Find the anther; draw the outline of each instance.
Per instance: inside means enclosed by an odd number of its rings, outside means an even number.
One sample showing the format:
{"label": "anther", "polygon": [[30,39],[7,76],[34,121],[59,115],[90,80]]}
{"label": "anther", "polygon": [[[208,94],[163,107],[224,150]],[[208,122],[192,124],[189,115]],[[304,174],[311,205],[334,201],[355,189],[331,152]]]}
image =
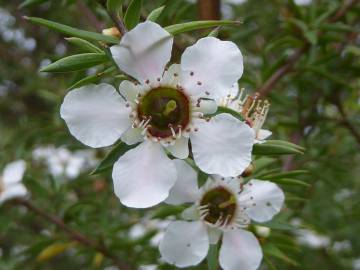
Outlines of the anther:
{"label": "anther", "polygon": [[190,73],[190,76],[194,76],[194,72],[192,70]]}
{"label": "anther", "polygon": [[197,81],[197,85],[199,85],[199,86],[203,84],[199,81]]}
{"label": "anther", "polygon": [[148,79],[144,82],[147,84],[151,83],[150,82],[150,80]]}

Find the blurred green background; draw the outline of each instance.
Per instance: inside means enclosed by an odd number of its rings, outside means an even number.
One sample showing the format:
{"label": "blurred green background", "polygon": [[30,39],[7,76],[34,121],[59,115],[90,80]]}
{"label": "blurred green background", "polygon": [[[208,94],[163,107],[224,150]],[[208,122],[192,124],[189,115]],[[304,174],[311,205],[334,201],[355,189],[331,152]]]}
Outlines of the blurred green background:
{"label": "blurred green background", "polygon": [[[218,9],[208,10],[193,0],[144,1],[141,13],[143,19],[154,9],[162,5],[166,6],[158,21],[162,26],[220,15],[224,18],[235,19],[244,22],[239,26],[222,28],[218,37],[236,42],[244,56],[245,73],[239,83],[250,93],[259,91],[269,99],[272,106],[265,127],[273,131],[273,139],[289,140],[307,148],[303,156],[285,156],[280,159],[266,159],[266,170],[271,170],[274,164],[282,166],[283,170],[302,169],[310,172],[301,178],[311,186],[284,187],[289,194],[285,208],[276,219],[288,225],[272,227],[269,236],[258,232],[261,243],[270,243],[277,246],[264,261],[261,269],[360,269],[360,38],[360,1],[323,0],[303,1],[271,0],[223,1]],[[23,20],[23,15],[41,17],[75,27],[98,32],[113,25],[100,5],[90,0],[24,1],[31,4],[18,8],[23,1],[0,1],[0,168],[10,161],[21,158],[27,161],[28,167],[24,181],[31,193],[31,202],[47,212],[61,217],[66,224],[104,245],[114,254],[136,269],[176,269],[162,262],[156,246],[166,222],[177,209],[169,209],[162,205],[150,210],[135,210],[122,207],[113,193],[110,171],[99,175],[88,176],[107,150],[90,150],[71,137],[59,114],[59,108],[64,96],[72,84],[87,75],[95,74],[101,67],[75,73],[49,74],[37,71],[42,67],[64,56],[79,53],[78,49],[67,42],[63,35]],[[113,262],[93,249],[76,243],[57,227],[23,208],[10,202],[0,206],[0,269],[114,269]],[[176,36],[174,61],[178,61],[180,52],[198,38],[206,35],[209,31],[196,31]],[[117,79],[110,76],[101,80],[117,84]],[[191,269],[207,269],[206,262]]]}

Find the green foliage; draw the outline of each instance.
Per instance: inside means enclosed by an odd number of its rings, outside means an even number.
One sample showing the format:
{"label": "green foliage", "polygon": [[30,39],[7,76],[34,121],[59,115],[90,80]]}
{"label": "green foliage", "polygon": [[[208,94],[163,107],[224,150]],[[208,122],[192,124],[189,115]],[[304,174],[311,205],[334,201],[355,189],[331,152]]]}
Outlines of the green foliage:
{"label": "green foliage", "polygon": [[58,23],[40,18],[32,17],[24,17],[25,19],[30,21],[31,22],[39,25],[44,26],[52,30],[57,31],[66,35],[80,38],[88,40],[98,41],[102,41],[102,42],[115,44],[119,42],[117,39],[111,36],[108,36],[93,32],[78,29]]}
{"label": "green foliage", "polygon": [[[212,29],[219,26],[211,35],[236,42],[244,56],[244,74],[239,83],[249,92],[262,91],[268,80],[280,72],[280,77],[265,94],[272,104],[265,127],[273,132],[272,140],[254,146],[254,173],[245,179],[260,179],[280,184],[286,195],[286,207],[274,220],[264,223],[254,223],[249,229],[255,233],[261,244],[265,255],[261,270],[272,269],[351,269],[360,252],[359,209],[359,124],[359,62],[360,52],[358,44],[359,4],[355,5],[338,17],[345,1],[315,1],[307,6],[299,6],[292,0],[270,1],[262,0],[227,6],[233,13],[226,16],[230,19],[219,21],[200,21],[197,6],[184,0],[154,1],[103,1],[112,12],[121,14],[121,5],[126,8],[126,26],[130,29],[145,19],[158,22],[176,37],[173,60],[179,62],[182,51],[201,37],[207,36]],[[97,162],[71,180],[65,173],[53,174],[45,162],[35,162],[33,151],[40,146],[52,145],[65,148],[72,152],[88,149],[71,137],[59,114],[59,107],[67,91],[90,83],[108,82],[117,87],[124,76],[106,54],[107,46],[119,43],[119,38],[101,34],[101,30],[114,25],[104,8],[92,1],[59,1],[28,0],[24,1],[1,1],[1,12],[8,11],[14,19],[8,19],[2,12],[0,21],[5,22],[10,32],[18,30],[27,38],[33,38],[36,47],[32,50],[25,46],[29,41],[13,39],[4,30],[0,36],[0,150],[0,168],[12,159],[23,158],[29,163],[24,183],[31,193],[31,201],[47,213],[57,215],[70,227],[78,231],[132,265],[135,270],[141,265],[158,264],[160,270],[177,269],[160,261],[157,247],[152,245],[151,240],[158,229],[149,228],[149,221],[178,218],[184,208],[161,204],[148,211],[129,209],[120,205],[113,193],[110,169],[120,156],[133,147],[121,143],[104,150],[94,150]],[[63,230],[28,211],[10,202],[0,206],[0,269],[103,269],[113,265],[113,261],[90,247],[74,243]],[[306,229],[328,238],[329,244],[316,247],[298,240],[299,229]],[[216,265],[213,246],[207,261],[190,269],[205,270]],[[284,74],[288,61],[297,50],[304,52]],[[146,232],[137,238],[132,235],[135,226],[146,226]],[[215,114],[228,113],[242,120],[236,112],[220,107]],[[271,230],[265,236],[257,231],[257,225]],[[198,170],[199,185],[209,176]],[[50,73],[38,73],[50,60],[58,60],[43,69]],[[61,71],[77,71],[72,73],[52,74]],[[194,165],[193,159],[187,159],[189,165]],[[47,20],[37,17],[46,16]],[[89,67],[93,73],[87,73]]]}
{"label": "green foliage", "polygon": [[101,64],[105,63],[109,61],[109,59],[105,53],[82,53],[84,54],[79,54],[66,57],[59,60],[45,67],[40,70],[42,72],[69,72],[82,70]]}
{"label": "green foliage", "polygon": [[238,21],[234,21],[224,20],[222,21],[196,21],[178,24],[172,25],[165,27],[165,28],[170,34],[175,35],[182,33],[191,31],[201,29],[219,26],[232,26],[237,25],[240,23]]}
{"label": "green foliage", "polygon": [[124,21],[127,28],[130,30],[135,27],[138,23],[140,19],[140,15],[142,4],[142,0],[132,0],[129,5],[128,9],[127,9],[124,17]]}

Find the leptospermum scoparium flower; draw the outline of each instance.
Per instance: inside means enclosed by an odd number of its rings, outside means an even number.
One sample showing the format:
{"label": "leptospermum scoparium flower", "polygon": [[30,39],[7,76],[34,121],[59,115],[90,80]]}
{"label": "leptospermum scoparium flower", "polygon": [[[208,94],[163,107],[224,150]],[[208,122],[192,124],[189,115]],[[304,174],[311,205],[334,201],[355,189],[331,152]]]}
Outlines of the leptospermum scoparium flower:
{"label": "leptospermum scoparium flower", "polygon": [[6,165],[3,171],[2,175],[0,175],[0,204],[1,204],[8,200],[15,198],[23,197],[27,195],[27,190],[25,186],[21,183],[26,167],[26,163],[22,160],[17,160]]}
{"label": "leptospermum scoparium flower", "polygon": [[92,147],[103,147],[111,145],[119,139],[129,145],[141,143],[126,153],[114,164],[113,173],[114,191],[124,206],[143,208],[158,204],[167,198],[170,190],[178,177],[174,161],[167,156],[167,151],[177,158],[183,159],[189,156],[188,144],[190,139],[194,161],[199,168],[206,173],[227,176],[235,176],[241,174],[251,162],[251,152],[255,136],[253,130],[245,123],[228,114],[221,114],[208,119],[203,118],[204,114],[213,113],[216,109],[215,102],[200,98],[216,99],[224,96],[232,86],[236,83],[243,73],[243,60],[241,52],[234,43],[211,37],[203,38],[185,50],[181,58],[181,64],[173,64],[166,70],[166,66],[170,59],[173,42],[173,36],[156,23],[147,21],[138,25],[122,37],[119,45],[111,47],[112,56],[121,70],[137,81],[122,81],[119,88],[120,95],[113,86],[107,84],[89,85],[73,90],[67,94],[61,107],[61,116],[65,120],[72,135],[85,144]]}
{"label": "leptospermum scoparium flower", "polygon": [[254,129],[255,135],[255,143],[264,143],[266,139],[272,135],[272,132],[268,130],[262,128],[266,120],[268,112],[270,107],[270,103],[266,99],[262,99],[258,93],[256,93],[253,95],[244,95],[244,89],[239,90],[239,86],[237,84],[233,87],[232,87],[226,97],[223,97],[217,100],[217,104],[231,109],[237,112],[242,115],[248,125]]}
{"label": "leptospermum scoparium flower", "polygon": [[166,202],[174,205],[190,202],[195,204],[184,211],[183,216],[190,221],[176,221],[170,224],[160,245],[160,252],[164,260],[179,267],[186,267],[199,264],[207,255],[210,244],[216,244],[222,236],[222,242],[219,255],[219,262],[223,270],[254,270],[258,268],[262,259],[262,250],[256,237],[250,232],[244,229],[250,224],[250,220],[261,222],[269,221],[282,208],[284,201],[284,193],[276,184],[266,181],[252,179],[245,184],[241,184],[242,178],[224,178],[217,176],[210,177],[204,186],[199,189],[197,185],[197,174],[185,161],[175,160],[179,174],[183,176],[171,190],[170,195]]}

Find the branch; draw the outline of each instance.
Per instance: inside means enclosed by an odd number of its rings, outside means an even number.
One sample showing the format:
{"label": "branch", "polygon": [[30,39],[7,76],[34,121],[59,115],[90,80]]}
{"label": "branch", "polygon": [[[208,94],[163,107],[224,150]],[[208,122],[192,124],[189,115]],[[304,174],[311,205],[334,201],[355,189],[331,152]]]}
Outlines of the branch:
{"label": "branch", "polygon": [[119,15],[109,11],[107,8],[107,1],[105,0],[98,0],[98,1],[106,11],[107,13],[114,23],[116,28],[118,29],[122,37],[126,32],[127,32],[127,30],[123,21],[122,18],[119,17]]}
{"label": "branch", "polygon": [[132,268],[126,263],[115,256],[105,247],[86,237],[86,236],[79,232],[66,225],[62,219],[58,216],[49,214],[36,206],[29,201],[24,199],[19,198],[14,200],[16,203],[25,207],[29,210],[51,223],[57,226],[68,235],[72,240],[76,241],[84,246],[89,247],[104,255],[106,257],[113,261],[113,262],[119,269],[124,270],[132,270]]}
{"label": "branch", "polygon": [[198,11],[200,20],[219,20],[220,18],[220,0],[198,0]]}
{"label": "branch", "polygon": [[[305,46],[296,50],[288,59],[285,64],[278,68],[266,82],[255,91],[259,92],[263,97],[272,91],[276,83],[288,73],[290,72],[298,61],[310,48],[310,44],[307,42]],[[333,23],[341,19],[347,12],[352,7],[360,0],[348,0],[343,5],[336,13],[334,16],[329,19],[329,22]]]}
{"label": "branch", "polygon": [[335,99],[333,103],[337,108],[342,118],[341,119],[339,122],[341,124],[346,127],[356,140],[359,145],[360,145],[360,133],[359,133],[357,128],[350,122],[342,104],[340,100],[341,99]]}

